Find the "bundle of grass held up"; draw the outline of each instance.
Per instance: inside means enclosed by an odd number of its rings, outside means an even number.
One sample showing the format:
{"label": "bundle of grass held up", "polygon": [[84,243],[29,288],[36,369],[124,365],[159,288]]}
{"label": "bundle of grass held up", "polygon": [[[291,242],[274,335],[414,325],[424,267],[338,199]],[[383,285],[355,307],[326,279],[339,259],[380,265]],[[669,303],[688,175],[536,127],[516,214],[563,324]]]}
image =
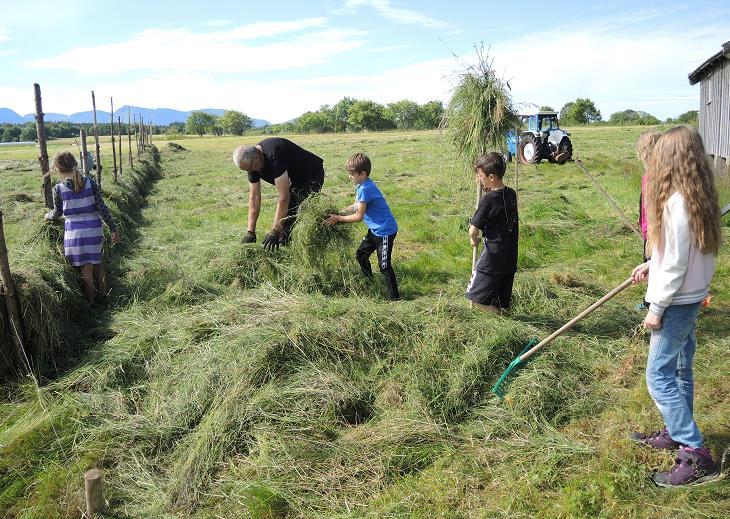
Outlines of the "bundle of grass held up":
{"label": "bundle of grass held up", "polygon": [[485,53],[483,47],[476,50],[478,60],[477,64],[467,66],[460,75],[458,84],[454,90],[448,108],[444,114],[441,125],[454,144],[459,156],[468,171],[478,156],[491,149],[506,150],[506,134],[518,127],[519,120],[514,108],[507,82],[497,75],[493,67],[493,60]]}
{"label": "bundle of grass held up", "polygon": [[338,209],[333,200],[321,194],[314,194],[302,203],[297,221],[292,233],[291,254],[288,286],[306,291],[320,291],[327,294],[352,292],[359,288],[362,281],[360,271],[354,256],[353,226],[346,224],[327,225],[323,223],[329,214],[338,213]]}

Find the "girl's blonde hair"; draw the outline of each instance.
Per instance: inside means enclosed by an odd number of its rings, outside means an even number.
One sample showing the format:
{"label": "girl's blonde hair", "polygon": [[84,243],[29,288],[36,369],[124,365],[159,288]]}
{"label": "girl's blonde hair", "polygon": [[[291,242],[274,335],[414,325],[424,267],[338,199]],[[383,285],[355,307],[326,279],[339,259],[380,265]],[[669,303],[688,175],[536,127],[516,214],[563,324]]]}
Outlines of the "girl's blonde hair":
{"label": "girl's blonde hair", "polygon": [[645,169],[647,168],[652,149],[655,145],[661,135],[662,134],[653,129],[651,129],[643,132],[637,141],[635,146],[635,150],[638,158],[642,161]]}
{"label": "girl's blonde hair", "polygon": [[711,166],[698,131],[693,127],[686,125],[680,125],[669,130],[659,138],[650,155],[647,189],[648,240],[649,250],[658,244],[661,238],[664,208],[667,201],[674,192],[678,192],[683,196],[695,245],[704,253],[718,254],[721,235],[718,195]]}
{"label": "girl's blonde hair", "polygon": [[69,152],[59,152],[54,155],[52,163],[55,170],[65,174],[73,172],[72,180],[73,182],[75,192],[79,192],[85,188],[85,182],[78,168],[78,163],[73,154]]}

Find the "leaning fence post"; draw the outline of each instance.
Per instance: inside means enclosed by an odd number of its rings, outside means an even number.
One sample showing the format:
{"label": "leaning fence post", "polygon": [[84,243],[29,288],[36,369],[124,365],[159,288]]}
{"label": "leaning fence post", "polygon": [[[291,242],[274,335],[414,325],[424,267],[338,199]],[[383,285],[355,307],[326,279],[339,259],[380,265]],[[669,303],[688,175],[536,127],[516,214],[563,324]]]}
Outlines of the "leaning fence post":
{"label": "leaning fence post", "polygon": [[35,106],[36,113],[35,117],[38,142],[39,146],[39,153],[38,160],[40,165],[42,177],[42,192],[46,208],[53,209],[53,204],[51,182],[49,171],[49,162],[45,134],[44,115],[42,109],[41,91],[39,84],[34,83]]}
{"label": "leaning fence post", "polygon": [[119,166],[119,175],[122,176],[123,170],[123,166],[122,143],[122,127],[121,118],[122,117],[118,116],[118,144]]}
{"label": "leaning fence post", "polygon": [[103,512],[105,506],[105,502],[103,496],[102,481],[101,472],[97,469],[90,469],[84,474],[85,492],[87,515],[89,519]]}
{"label": "leaning fence post", "polygon": [[[93,90],[92,93],[93,121],[93,126],[95,142],[95,153],[96,151],[95,159],[97,175],[97,183],[100,189],[101,188],[102,182],[102,167],[100,153],[100,146],[98,130],[96,112],[95,95]],[[84,154],[84,161],[86,157]]]}
{"label": "leaning fence post", "polygon": [[110,97],[111,109],[111,124],[110,128],[111,142],[111,146],[113,154],[113,175],[115,184],[118,180],[117,173],[116,148],[115,146],[114,123],[114,117],[113,98]]}
{"label": "leaning fence post", "polygon": [[11,335],[18,363],[29,375],[32,371],[29,358],[27,357],[24,343],[24,339],[18,301],[14,283],[12,279],[9,264],[8,253],[5,240],[3,224],[3,216],[2,209],[0,209],[0,279],[4,290],[5,298],[4,296],[9,318]]}
{"label": "leaning fence post", "polygon": [[88,150],[87,152],[87,147],[86,134],[85,130],[81,129],[80,131],[81,151],[82,156],[81,161],[82,171],[85,176],[90,173],[87,167],[87,159],[86,161]]}

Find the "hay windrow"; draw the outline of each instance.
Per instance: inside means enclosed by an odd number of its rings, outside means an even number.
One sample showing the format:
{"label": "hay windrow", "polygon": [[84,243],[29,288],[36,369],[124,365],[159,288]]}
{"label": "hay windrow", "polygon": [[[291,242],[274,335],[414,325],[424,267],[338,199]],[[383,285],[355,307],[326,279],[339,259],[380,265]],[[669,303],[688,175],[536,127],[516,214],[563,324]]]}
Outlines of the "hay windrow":
{"label": "hay windrow", "polygon": [[[29,226],[23,246],[14,248],[20,253],[11,268],[18,291],[21,311],[32,365],[36,375],[43,374],[54,364],[56,355],[63,351],[65,356],[75,348],[80,338],[80,330],[86,326],[92,313],[81,294],[78,271],[67,263],[63,255],[63,224],[58,222],[45,223],[41,217],[37,217]],[[107,204],[119,226],[124,230],[131,231],[131,226],[135,224],[134,214],[139,211],[152,184],[159,176],[159,152],[152,146],[137,162],[135,170],[126,174],[118,186],[114,186],[107,194]],[[0,376],[7,376],[16,371],[12,361],[3,357],[0,361]],[[104,261],[108,262],[114,252],[107,242],[104,248]],[[7,332],[4,312],[0,312],[0,331]],[[43,211],[38,200],[35,215],[42,215]]]}

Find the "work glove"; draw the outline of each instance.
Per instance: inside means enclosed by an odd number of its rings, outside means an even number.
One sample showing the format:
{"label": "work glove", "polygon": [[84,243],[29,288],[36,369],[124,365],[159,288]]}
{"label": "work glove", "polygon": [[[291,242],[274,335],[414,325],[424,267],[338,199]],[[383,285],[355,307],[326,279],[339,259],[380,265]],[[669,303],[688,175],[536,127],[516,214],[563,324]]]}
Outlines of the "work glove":
{"label": "work glove", "polygon": [[291,238],[290,231],[282,231],[280,235],[280,245],[282,246],[286,246],[290,244]]}
{"label": "work glove", "polygon": [[247,231],[246,235],[241,239],[241,243],[246,244],[251,243],[255,243],[256,241],[256,233],[252,231]]}
{"label": "work glove", "polygon": [[265,236],[262,242],[264,249],[270,252],[274,251],[279,249],[280,241],[280,232],[272,229]]}

